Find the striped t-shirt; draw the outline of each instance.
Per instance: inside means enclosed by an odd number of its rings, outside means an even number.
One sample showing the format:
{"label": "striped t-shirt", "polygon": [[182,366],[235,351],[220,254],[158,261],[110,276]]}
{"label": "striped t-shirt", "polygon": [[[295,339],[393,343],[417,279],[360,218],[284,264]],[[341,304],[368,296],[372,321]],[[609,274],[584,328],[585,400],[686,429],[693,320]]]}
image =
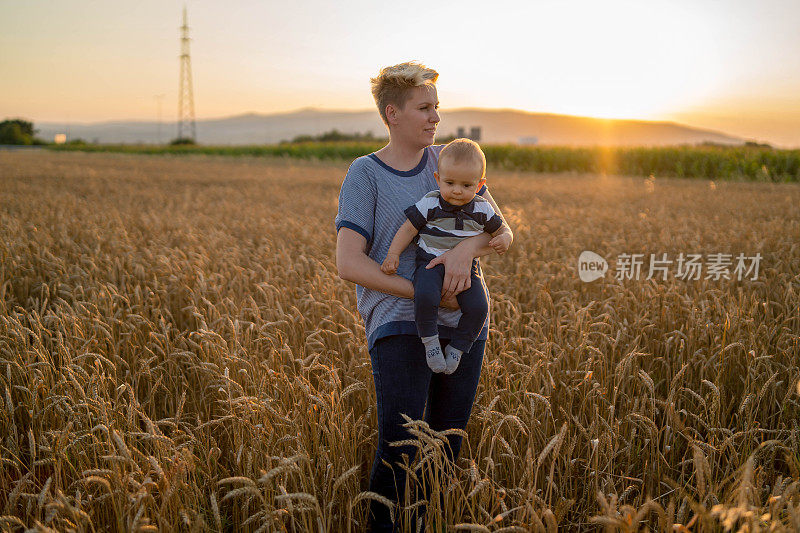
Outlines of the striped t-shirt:
{"label": "striped t-shirt", "polygon": [[[427,193],[439,189],[433,174],[437,167],[438,155],[444,144],[426,147],[418,166],[408,171],[397,170],[385,164],[374,153],[357,158],[348,169],[340,190],[335,224],[337,232],[342,228],[348,228],[361,234],[367,241],[367,255],[379,265],[383,262],[396,232],[406,219],[404,209],[416,202]],[[376,340],[390,335],[403,334],[417,335],[413,300],[399,297],[356,285],[357,305],[365,326],[368,349],[372,349]],[[438,314],[439,333],[441,338],[450,339],[461,315],[460,311],[441,307]],[[416,244],[412,244],[400,254],[397,274],[411,281],[415,268]],[[478,339],[487,340],[489,319],[488,315]],[[486,190],[485,185],[477,193],[484,194]],[[489,295],[484,282],[484,291]]]}
{"label": "striped t-shirt", "polygon": [[464,239],[481,234],[482,232],[493,233],[502,227],[502,219],[497,215],[489,202],[477,194],[470,202],[460,206],[451,204],[442,198],[439,189],[428,193],[415,204],[407,208],[404,212],[410,221],[419,232],[418,245],[422,250],[434,256],[439,256],[453,248]]}

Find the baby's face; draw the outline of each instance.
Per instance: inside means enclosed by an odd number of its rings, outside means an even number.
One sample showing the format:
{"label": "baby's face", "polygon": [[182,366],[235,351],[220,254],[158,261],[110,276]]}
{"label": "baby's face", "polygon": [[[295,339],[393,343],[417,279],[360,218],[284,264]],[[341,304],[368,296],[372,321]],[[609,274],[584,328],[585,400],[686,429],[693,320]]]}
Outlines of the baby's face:
{"label": "baby's face", "polygon": [[440,164],[439,171],[434,173],[436,179],[440,189],[441,197],[450,204],[462,206],[468,203],[475,197],[477,191],[485,180],[481,179],[481,166],[473,162],[458,162],[448,161],[443,165]]}

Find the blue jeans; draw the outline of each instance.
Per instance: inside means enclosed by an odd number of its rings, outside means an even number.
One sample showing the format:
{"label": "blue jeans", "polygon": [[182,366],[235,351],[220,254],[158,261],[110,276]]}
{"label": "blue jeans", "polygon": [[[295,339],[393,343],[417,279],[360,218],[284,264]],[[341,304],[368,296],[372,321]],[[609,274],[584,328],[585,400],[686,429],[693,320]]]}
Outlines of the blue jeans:
{"label": "blue jeans", "polygon": [[[370,353],[377,400],[377,413],[379,429],[379,441],[370,476],[369,489],[395,502],[403,503],[406,478],[406,471],[398,465],[403,465],[402,453],[408,455],[408,465],[413,461],[417,448],[411,445],[389,446],[390,442],[414,438],[402,424],[406,422],[399,414],[404,413],[412,419],[424,419],[433,430],[440,431],[453,428],[465,429],[472,409],[480,376],[486,341],[476,339],[469,353],[461,359],[461,363],[453,374],[433,373],[427,365],[424,346],[417,335],[393,335],[377,340]],[[395,523],[391,521],[388,507],[371,499],[370,508],[369,532],[399,531],[399,507],[395,506]],[[462,437],[458,435],[446,435],[450,445],[445,447],[449,467],[453,465],[461,449]],[[424,521],[425,508],[418,511]],[[391,469],[383,464],[383,460],[392,465]]]}

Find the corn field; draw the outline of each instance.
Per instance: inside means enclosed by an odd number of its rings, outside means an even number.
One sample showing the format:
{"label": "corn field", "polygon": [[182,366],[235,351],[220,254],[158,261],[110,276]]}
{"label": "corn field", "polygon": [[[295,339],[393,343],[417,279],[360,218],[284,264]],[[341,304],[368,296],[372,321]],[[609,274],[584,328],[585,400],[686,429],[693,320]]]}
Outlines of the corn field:
{"label": "corn field", "polygon": [[[694,145],[658,147],[581,147],[547,146],[491,145],[483,144],[489,167],[497,170],[524,171],[543,173],[602,173],[615,175],[696,178],[719,180],[770,182],[800,182],[800,150],[785,150],[756,146],[736,146]],[[48,146],[49,150],[60,151],[109,152],[145,154],[195,154],[241,156],[270,156],[322,160],[350,160],[380,149],[386,142],[374,141],[334,142],[288,142],[275,145],[229,146],[186,145],[169,146],[157,145],[117,145],[80,143]]]}
{"label": "corn field", "polygon": [[[374,384],[354,287],[336,275],[334,224],[338,191],[349,163],[273,158],[48,152],[0,152],[0,528],[4,531],[363,531],[370,499],[368,477],[378,439]],[[559,175],[493,170],[487,183],[516,236],[509,253],[481,260],[492,299],[492,324],[478,392],[455,471],[443,469],[445,436],[414,419],[407,422],[419,450],[411,465],[436,481],[427,510],[431,531],[525,532],[530,531],[798,531],[800,525],[800,187],[794,183],[743,183],[588,174]],[[622,253],[761,253],[759,279],[617,279],[612,272],[589,284],[578,279],[576,258],[586,249],[610,259]],[[408,532],[415,502],[409,498],[393,507]],[[409,476],[410,494],[422,486],[422,478]]]}

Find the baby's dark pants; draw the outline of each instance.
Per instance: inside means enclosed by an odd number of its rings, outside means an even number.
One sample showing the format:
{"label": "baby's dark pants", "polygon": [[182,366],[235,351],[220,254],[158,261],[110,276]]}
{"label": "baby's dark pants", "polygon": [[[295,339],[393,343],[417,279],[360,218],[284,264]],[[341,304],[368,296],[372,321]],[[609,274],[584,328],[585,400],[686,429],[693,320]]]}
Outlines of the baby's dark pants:
{"label": "baby's dark pants", "polygon": [[[424,267],[436,256],[417,249],[416,266],[413,280],[415,316],[419,337],[429,337],[438,335],[438,313],[445,271],[444,265],[439,264],[429,270]],[[455,296],[463,313],[451,340],[450,345],[464,353],[468,353],[486,321],[489,303],[481,278],[477,259],[474,259],[471,270],[471,287]]]}

